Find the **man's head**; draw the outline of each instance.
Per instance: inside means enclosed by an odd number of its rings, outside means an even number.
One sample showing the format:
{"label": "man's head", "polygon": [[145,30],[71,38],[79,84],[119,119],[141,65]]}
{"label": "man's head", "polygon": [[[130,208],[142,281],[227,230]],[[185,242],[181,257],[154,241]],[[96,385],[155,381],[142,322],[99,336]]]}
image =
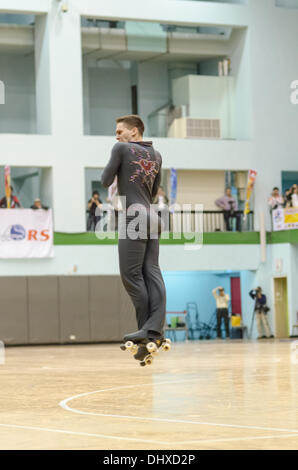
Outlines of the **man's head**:
{"label": "man's head", "polygon": [[138,115],[126,115],[128,116],[123,116],[116,119],[116,139],[120,142],[141,141],[143,136],[144,130],[144,123]]}
{"label": "man's head", "polygon": [[93,199],[99,199],[99,192],[96,190],[94,190],[92,194]]}
{"label": "man's head", "polygon": [[231,197],[232,193],[231,195],[231,188],[229,187],[227,187],[225,191],[226,196]]}
{"label": "man's head", "polygon": [[225,288],[221,287],[219,289],[219,295],[224,296],[225,294],[224,289]]}
{"label": "man's head", "polygon": [[256,292],[258,295],[262,295],[262,289],[260,286],[256,288]]}
{"label": "man's head", "polygon": [[279,196],[279,188],[278,187],[274,187],[272,193],[273,196],[275,197]]}
{"label": "man's head", "polygon": [[39,198],[36,198],[34,201],[34,205],[39,208],[41,208],[41,202]]}

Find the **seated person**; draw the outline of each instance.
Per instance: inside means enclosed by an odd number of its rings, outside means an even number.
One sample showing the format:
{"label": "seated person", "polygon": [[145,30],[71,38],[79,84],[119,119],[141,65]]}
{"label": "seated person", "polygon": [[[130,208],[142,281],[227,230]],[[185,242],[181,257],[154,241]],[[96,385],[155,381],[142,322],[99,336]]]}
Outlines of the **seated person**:
{"label": "seated person", "polygon": [[38,198],[37,197],[34,201],[34,204],[30,206],[30,208],[35,210],[40,209],[48,210],[48,207],[45,206],[41,204],[41,200]]}
{"label": "seated person", "polygon": [[[18,199],[13,193],[13,188],[14,187],[10,186],[11,191],[10,202],[10,208],[20,208],[22,207],[19,200]],[[7,208],[7,199],[5,195],[0,201],[0,208]]]}
{"label": "seated person", "polygon": [[236,230],[241,232],[241,214],[236,212],[238,209],[238,205],[236,199],[232,196],[230,187],[227,187],[225,191],[225,195],[215,201],[215,203],[219,208],[223,210],[224,214],[224,218],[226,226],[226,231],[232,231],[230,223],[230,218],[236,218]]}

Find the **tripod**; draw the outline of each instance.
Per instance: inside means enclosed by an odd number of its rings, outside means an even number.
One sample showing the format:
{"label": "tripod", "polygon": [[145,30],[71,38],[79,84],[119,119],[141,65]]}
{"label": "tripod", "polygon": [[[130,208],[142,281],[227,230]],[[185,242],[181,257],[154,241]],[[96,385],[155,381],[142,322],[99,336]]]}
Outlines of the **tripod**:
{"label": "tripod", "polygon": [[254,308],[252,319],[251,321],[251,325],[249,331],[248,338],[251,339],[252,335],[253,325],[255,317],[255,312],[256,312]]}

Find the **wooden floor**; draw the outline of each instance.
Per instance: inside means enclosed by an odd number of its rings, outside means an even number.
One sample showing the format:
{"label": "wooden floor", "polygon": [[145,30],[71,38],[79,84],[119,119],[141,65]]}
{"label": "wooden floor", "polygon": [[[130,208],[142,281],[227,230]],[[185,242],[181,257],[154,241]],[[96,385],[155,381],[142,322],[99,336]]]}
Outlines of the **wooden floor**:
{"label": "wooden floor", "polygon": [[121,351],[118,344],[104,345],[30,347],[6,348],[6,363],[0,366],[0,449],[7,449],[185,449],[298,449],[298,350],[296,357],[292,350],[293,341],[265,340],[261,342],[243,342],[239,340],[175,343],[169,353],[163,352],[156,358],[152,366],[141,368],[129,353]]}

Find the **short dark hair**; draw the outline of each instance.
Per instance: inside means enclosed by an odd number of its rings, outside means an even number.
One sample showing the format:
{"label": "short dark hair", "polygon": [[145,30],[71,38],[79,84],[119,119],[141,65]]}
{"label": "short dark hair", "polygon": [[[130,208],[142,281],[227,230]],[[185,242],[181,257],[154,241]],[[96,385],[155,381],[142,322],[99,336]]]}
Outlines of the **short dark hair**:
{"label": "short dark hair", "polygon": [[279,190],[279,188],[278,187],[274,187],[273,190]]}
{"label": "short dark hair", "polygon": [[95,194],[99,195],[99,194],[98,190],[94,190],[92,193],[92,195],[96,195]]}
{"label": "short dark hair", "polygon": [[145,134],[144,133],[145,127],[143,122],[141,118],[137,115],[126,115],[116,119],[116,123],[123,123],[130,129],[136,127],[141,135]]}

